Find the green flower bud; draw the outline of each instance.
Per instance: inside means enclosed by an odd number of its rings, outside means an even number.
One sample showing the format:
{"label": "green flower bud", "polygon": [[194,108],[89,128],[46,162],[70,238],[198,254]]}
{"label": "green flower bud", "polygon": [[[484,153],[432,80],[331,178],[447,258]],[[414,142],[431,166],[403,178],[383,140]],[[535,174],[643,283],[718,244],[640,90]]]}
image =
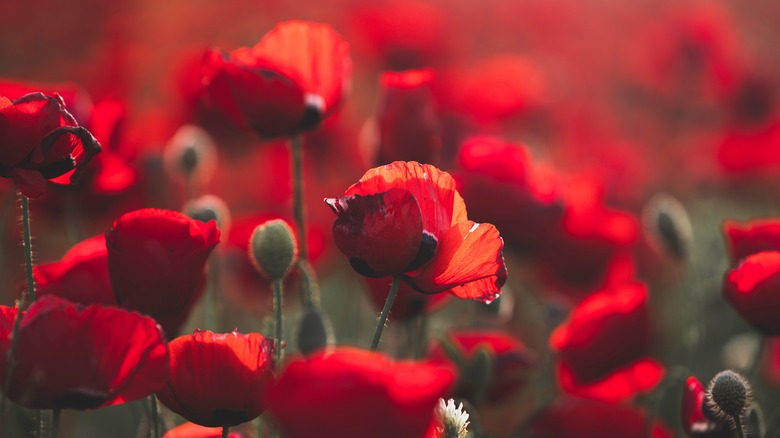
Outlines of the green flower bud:
{"label": "green flower bud", "polygon": [[249,240],[249,259],[257,271],[271,280],[283,279],[297,258],[298,248],[296,239],[291,229],[284,220],[276,219],[264,223],[255,228]]}

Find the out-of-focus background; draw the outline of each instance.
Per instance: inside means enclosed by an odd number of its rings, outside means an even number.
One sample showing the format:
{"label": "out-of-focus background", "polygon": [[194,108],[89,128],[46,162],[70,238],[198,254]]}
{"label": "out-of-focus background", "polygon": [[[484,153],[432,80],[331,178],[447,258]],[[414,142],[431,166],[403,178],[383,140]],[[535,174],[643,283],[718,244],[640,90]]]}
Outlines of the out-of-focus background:
{"label": "out-of-focus background", "polygon": [[[510,277],[503,300],[487,310],[472,303],[448,303],[430,322],[432,338],[452,327],[492,327],[521,338],[539,359],[529,380],[551,382],[554,367],[547,336],[582,298],[611,284],[609,278],[627,276],[649,284],[654,328],[650,352],[671,371],[682,365],[705,382],[720,369],[749,364],[759,337],[721,298],[722,277],[729,264],[721,229],[722,221],[777,216],[780,188],[780,1],[600,0],[430,0],[367,1],[123,0],[11,0],[0,3],[0,78],[63,94],[79,121],[94,117],[98,137],[111,156],[99,164],[104,172],[77,189],[57,189],[32,205],[36,256],[39,262],[56,261],[77,241],[106,231],[120,214],[141,207],[181,208],[188,196],[183,184],[167,170],[163,151],[182,124],[199,124],[212,135],[217,150],[216,170],[197,184],[196,193],[219,195],[231,209],[232,230],[223,234],[222,250],[241,247],[260,218],[291,217],[289,156],[286,141],[264,141],[218,121],[201,105],[200,64],[206,48],[228,50],[253,45],[280,20],[299,19],[331,24],[350,45],[353,67],[351,90],[338,112],[305,137],[306,205],[313,262],[321,282],[323,310],[331,318],[336,342],[366,346],[377,306],[362,291],[369,289],[334,246],[330,230],[334,217],[321,198],[340,195],[368,169],[378,165],[376,127],[371,120],[389,100],[378,82],[381,72],[429,68],[435,73],[424,95],[435,120],[436,151],[429,161],[456,176],[473,220],[495,223],[504,237]],[[687,209],[692,225],[692,250],[685,264],[653,250],[653,236],[640,225],[643,207],[659,191],[672,195]],[[263,330],[270,300],[269,292],[258,293],[252,274],[235,263],[222,279],[226,330]],[[0,181],[2,305],[13,303],[24,277],[14,190],[8,181]],[[132,404],[93,412],[63,414],[64,436],[137,436],[145,405]],[[539,382],[498,407],[479,409],[491,436],[516,436],[538,411],[541,397],[556,393]],[[463,148],[474,135],[498,137],[522,149],[520,161],[479,170]],[[680,382],[670,382],[671,389],[622,402],[642,406],[660,405],[659,417],[678,434]],[[561,208],[578,218],[581,233],[544,228],[546,208]],[[510,198],[472,182],[474,174],[516,184],[535,200]],[[770,423],[780,407],[778,392],[765,377],[757,377],[756,391]],[[390,351],[404,343],[402,329],[392,318],[384,349]],[[689,354],[686,319],[693,313],[702,321]],[[286,322],[294,331],[297,308],[293,299]]]}

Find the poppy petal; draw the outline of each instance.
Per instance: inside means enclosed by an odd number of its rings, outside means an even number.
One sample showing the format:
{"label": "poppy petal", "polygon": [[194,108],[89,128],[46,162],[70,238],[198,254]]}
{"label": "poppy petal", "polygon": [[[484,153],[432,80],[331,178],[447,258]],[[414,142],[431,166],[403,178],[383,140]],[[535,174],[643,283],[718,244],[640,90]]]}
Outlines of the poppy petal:
{"label": "poppy petal", "polygon": [[405,278],[420,292],[435,293],[447,290],[460,298],[469,298],[488,303],[498,296],[507,277],[507,271],[502,253],[504,244],[496,228],[490,224],[480,224],[470,221],[464,221],[452,227],[440,240],[436,256],[421,272],[411,274]]}

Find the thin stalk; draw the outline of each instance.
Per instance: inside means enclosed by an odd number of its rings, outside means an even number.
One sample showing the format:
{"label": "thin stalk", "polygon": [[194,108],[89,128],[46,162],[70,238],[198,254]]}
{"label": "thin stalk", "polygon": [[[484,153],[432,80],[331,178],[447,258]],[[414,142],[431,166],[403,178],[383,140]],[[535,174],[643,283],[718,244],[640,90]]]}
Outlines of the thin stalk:
{"label": "thin stalk", "polygon": [[735,426],[738,433],[739,438],[745,438],[745,434],[742,423],[740,417],[741,416],[738,416],[734,417]]}
{"label": "thin stalk", "polygon": [[151,410],[150,421],[150,438],[159,438],[159,427],[157,399],[155,394],[151,394],[148,398],[150,405]]}
{"label": "thin stalk", "polygon": [[276,344],[276,356],[275,367],[277,372],[279,371],[282,357],[282,341],[283,337],[282,328],[282,308],[283,278],[273,280],[273,301],[274,317]]}
{"label": "thin stalk", "polygon": [[[27,197],[20,194],[21,202],[24,244],[26,273],[27,281],[27,300],[31,303],[35,300],[35,296],[33,270],[30,224],[29,211],[29,202]],[[19,309],[24,311],[24,308]]]}
{"label": "thin stalk", "polygon": [[227,438],[229,435],[229,426],[224,426],[222,430],[222,438]]}
{"label": "thin stalk", "polygon": [[393,278],[391,287],[387,299],[376,326],[370,348],[372,351],[376,351],[388,316],[396,297],[400,283],[400,276],[396,274]]}
{"label": "thin stalk", "polygon": [[305,212],[303,198],[303,154],[300,135],[295,133],[291,138],[291,143],[293,190],[293,213],[298,236],[299,259],[308,260],[308,254],[305,223]]}
{"label": "thin stalk", "polygon": [[61,413],[61,409],[57,408],[55,408],[52,412],[52,430],[51,437],[53,438],[57,438],[59,430],[60,419]]}

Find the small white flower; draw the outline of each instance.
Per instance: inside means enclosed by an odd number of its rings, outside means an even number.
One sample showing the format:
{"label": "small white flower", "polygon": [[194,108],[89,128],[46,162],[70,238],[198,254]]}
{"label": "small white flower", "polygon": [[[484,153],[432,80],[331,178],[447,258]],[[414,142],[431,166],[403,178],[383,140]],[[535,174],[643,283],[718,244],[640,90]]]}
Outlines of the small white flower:
{"label": "small white flower", "polygon": [[469,414],[463,408],[463,403],[456,407],[453,399],[449,399],[446,403],[441,397],[437,406],[435,412],[439,425],[437,428],[437,436],[440,438],[465,438],[468,432],[467,428],[469,424]]}

